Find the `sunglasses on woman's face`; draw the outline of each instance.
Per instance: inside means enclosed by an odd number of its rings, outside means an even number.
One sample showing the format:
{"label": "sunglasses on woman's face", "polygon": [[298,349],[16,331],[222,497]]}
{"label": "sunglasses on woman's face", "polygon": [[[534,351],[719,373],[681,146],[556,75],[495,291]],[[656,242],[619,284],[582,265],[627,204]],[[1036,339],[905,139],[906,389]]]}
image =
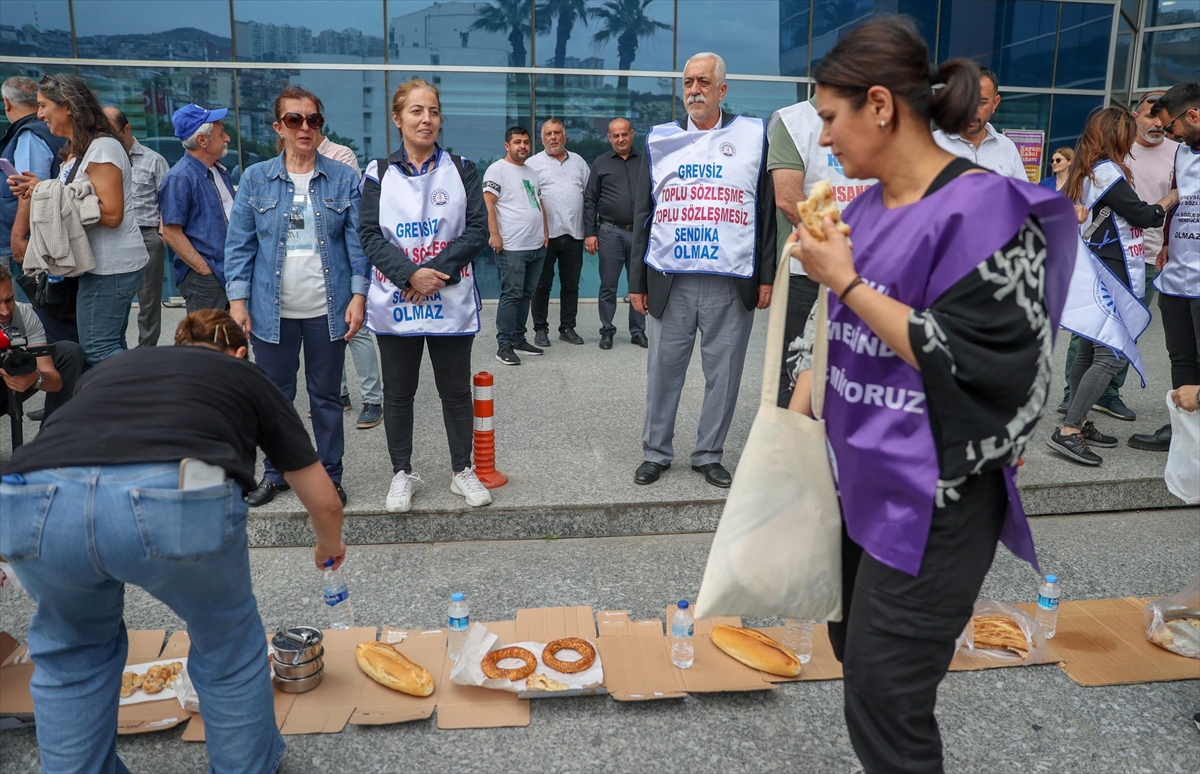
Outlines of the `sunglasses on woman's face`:
{"label": "sunglasses on woman's face", "polygon": [[1056,164],[1065,163],[1065,159],[1064,159],[1060,157],[1055,157],[1052,159],[1052,163]]}
{"label": "sunglasses on woman's face", "polygon": [[281,119],[282,123],[288,128],[294,130],[299,129],[303,123],[307,122],[308,126],[314,130],[319,130],[323,127],[325,119],[322,114],[316,112],[305,115],[293,112],[290,112],[283,115]]}

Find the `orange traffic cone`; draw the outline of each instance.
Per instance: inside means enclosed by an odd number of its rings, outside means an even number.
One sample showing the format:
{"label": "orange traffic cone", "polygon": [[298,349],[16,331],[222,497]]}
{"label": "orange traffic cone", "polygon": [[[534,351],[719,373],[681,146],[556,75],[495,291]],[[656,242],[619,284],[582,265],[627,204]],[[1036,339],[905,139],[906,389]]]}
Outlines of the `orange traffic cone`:
{"label": "orange traffic cone", "polygon": [[509,478],[495,468],[494,407],[492,392],[494,380],[493,375],[487,372],[478,372],[473,378],[474,422],[473,436],[475,472],[479,480],[488,489],[498,488],[507,483]]}

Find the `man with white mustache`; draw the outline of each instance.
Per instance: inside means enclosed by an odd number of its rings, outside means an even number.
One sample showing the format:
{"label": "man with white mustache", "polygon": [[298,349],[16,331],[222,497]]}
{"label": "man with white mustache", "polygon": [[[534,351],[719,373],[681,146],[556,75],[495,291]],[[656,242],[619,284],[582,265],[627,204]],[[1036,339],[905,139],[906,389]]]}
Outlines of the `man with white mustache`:
{"label": "man with white mustache", "polygon": [[721,464],[724,443],[736,405],[755,310],[769,306],[776,263],[773,185],[766,168],[766,130],[763,120],[724,112],[719,105],[727,92],[725,63],[717,54],[706,52],[690,57],[682,74],[687,119],[654,127],[649,133],[634,205],[633,246],[629,274],[630,302],[638,312],[648,315],[647,401],[643,435],[643,463],[635,470],[635,484],[652,484],[672,462],[676,412],[696,337],[699,331],[705,390],[691,464],[710,484],[727,489],[733,477]]}
{"label": "man with white mustache", "polygon": [[[1125,160],[1133,175],[1133,187],[1141,200],[1151,203],[1159,201],[1171,189],[1171,176],[1178,143],[1167,139],[1160,119],[1155,109],[1158,99],[1166,93],[1162,89],[1148,93],[1136,101],[1131,110],[1137,124],[1137,134],[1134,144]],[[1146,268],[1146,294],[1143,301],[1148,305],[1152,302],[1154,290],[1152,282],[1157,273],[1155,262],[1163,246],[1163,228],[1145,229],[1143,236]],[[1159,198],[1151,198],[1157,192]]]}

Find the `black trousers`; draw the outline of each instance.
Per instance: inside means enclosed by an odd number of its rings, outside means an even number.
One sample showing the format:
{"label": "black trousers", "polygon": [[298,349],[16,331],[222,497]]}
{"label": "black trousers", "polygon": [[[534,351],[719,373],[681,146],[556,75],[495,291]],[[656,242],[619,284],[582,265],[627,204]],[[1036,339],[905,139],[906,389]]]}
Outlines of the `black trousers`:
{"label": "black trousers", "polygon": [[813,305],[816,301],[819,285],[805,275],[792,274],[790,278],[788,292],[783,352],[777,405],[784,408],[788,406],[795,386],[793,372],[797,352],[790,349],[795,340],[803,338],[806,323]]}
{"label": "black trousers", "polygon": [[[59,391],[45,393],[44,416],[43,420],[48,419],[57,409],[70,400],[74,393],[76,385],[86,367],[86,362],[82,348],[79,344],[69,341],[61,341],[51,344],[52,350],[51,357],[55,367],[62,379],[62,385]],[[4,382],[0,380],[0,416],[8,410],[11,392]],[[16,395],[22,404],[32,397],[38,391],[32,388]]]}
{"label": "black trousers", "polygon": [[413,446],[414,397],[418,387],[423,352],[427,342],[449,443],[453,470],[457,473],[471,466],[473,446],[473,412],[471,358],[474,335],[418,336],[378,335],[383,385],[383,416],[389,454],[394,472],[412,473],[411,459]]}
{"label": "black trousers", "polygon": [[532,300],[531,309],[534,331],[549,331],[548,317],[550,294],[554,283],[555,267],[557,262],[560,282],[560,316],[559,331],[576,328],[578,310],[579,284],[583,261],[583,241],[567,235],[550,238],[540,278]]}
{"label": "black trousers", "polygon": [[1170,360],[1172,388],[1176,389],[1185,385],[1200,384],[1200,299],[1168,295],[1159,293],[1159,307],[1161,312],[1166,346]]}
{"label": "black trousers", "polygon": [[934,713],[938,687],[952,660],[955,642],[971,616],[976,598],[993,559],[1007,506],[1007,493],[1001,471],[971,477],[959,490],[962,499],[934,512],[929,538],[919,574],[914,577],[884,565],[843,534],[843,622],[829,623],[829,634],[834,653],[844,665],[845,714],[851,742],[866,772],[943,772],[942,745]]}

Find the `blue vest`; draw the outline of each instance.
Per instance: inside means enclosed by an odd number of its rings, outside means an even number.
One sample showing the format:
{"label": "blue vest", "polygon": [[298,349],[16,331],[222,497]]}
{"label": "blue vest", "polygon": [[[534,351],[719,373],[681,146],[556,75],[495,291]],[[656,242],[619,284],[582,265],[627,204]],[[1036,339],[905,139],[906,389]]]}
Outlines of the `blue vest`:
{"label": "blue vest", "polygon": [[[26,131],[32,132],[46,143],[53,155],[51,170],[51,177],[57,176],[62,162],[57,153],[66,141],[51,134],[47,125],[32,113],[12,124],[0,142],[0,155],[11,163],[15,161],[15,156],[19,136]],[[0,183],[0,255],[11,255],[11,231],[18,207],[18,201],[6,185]]]}

